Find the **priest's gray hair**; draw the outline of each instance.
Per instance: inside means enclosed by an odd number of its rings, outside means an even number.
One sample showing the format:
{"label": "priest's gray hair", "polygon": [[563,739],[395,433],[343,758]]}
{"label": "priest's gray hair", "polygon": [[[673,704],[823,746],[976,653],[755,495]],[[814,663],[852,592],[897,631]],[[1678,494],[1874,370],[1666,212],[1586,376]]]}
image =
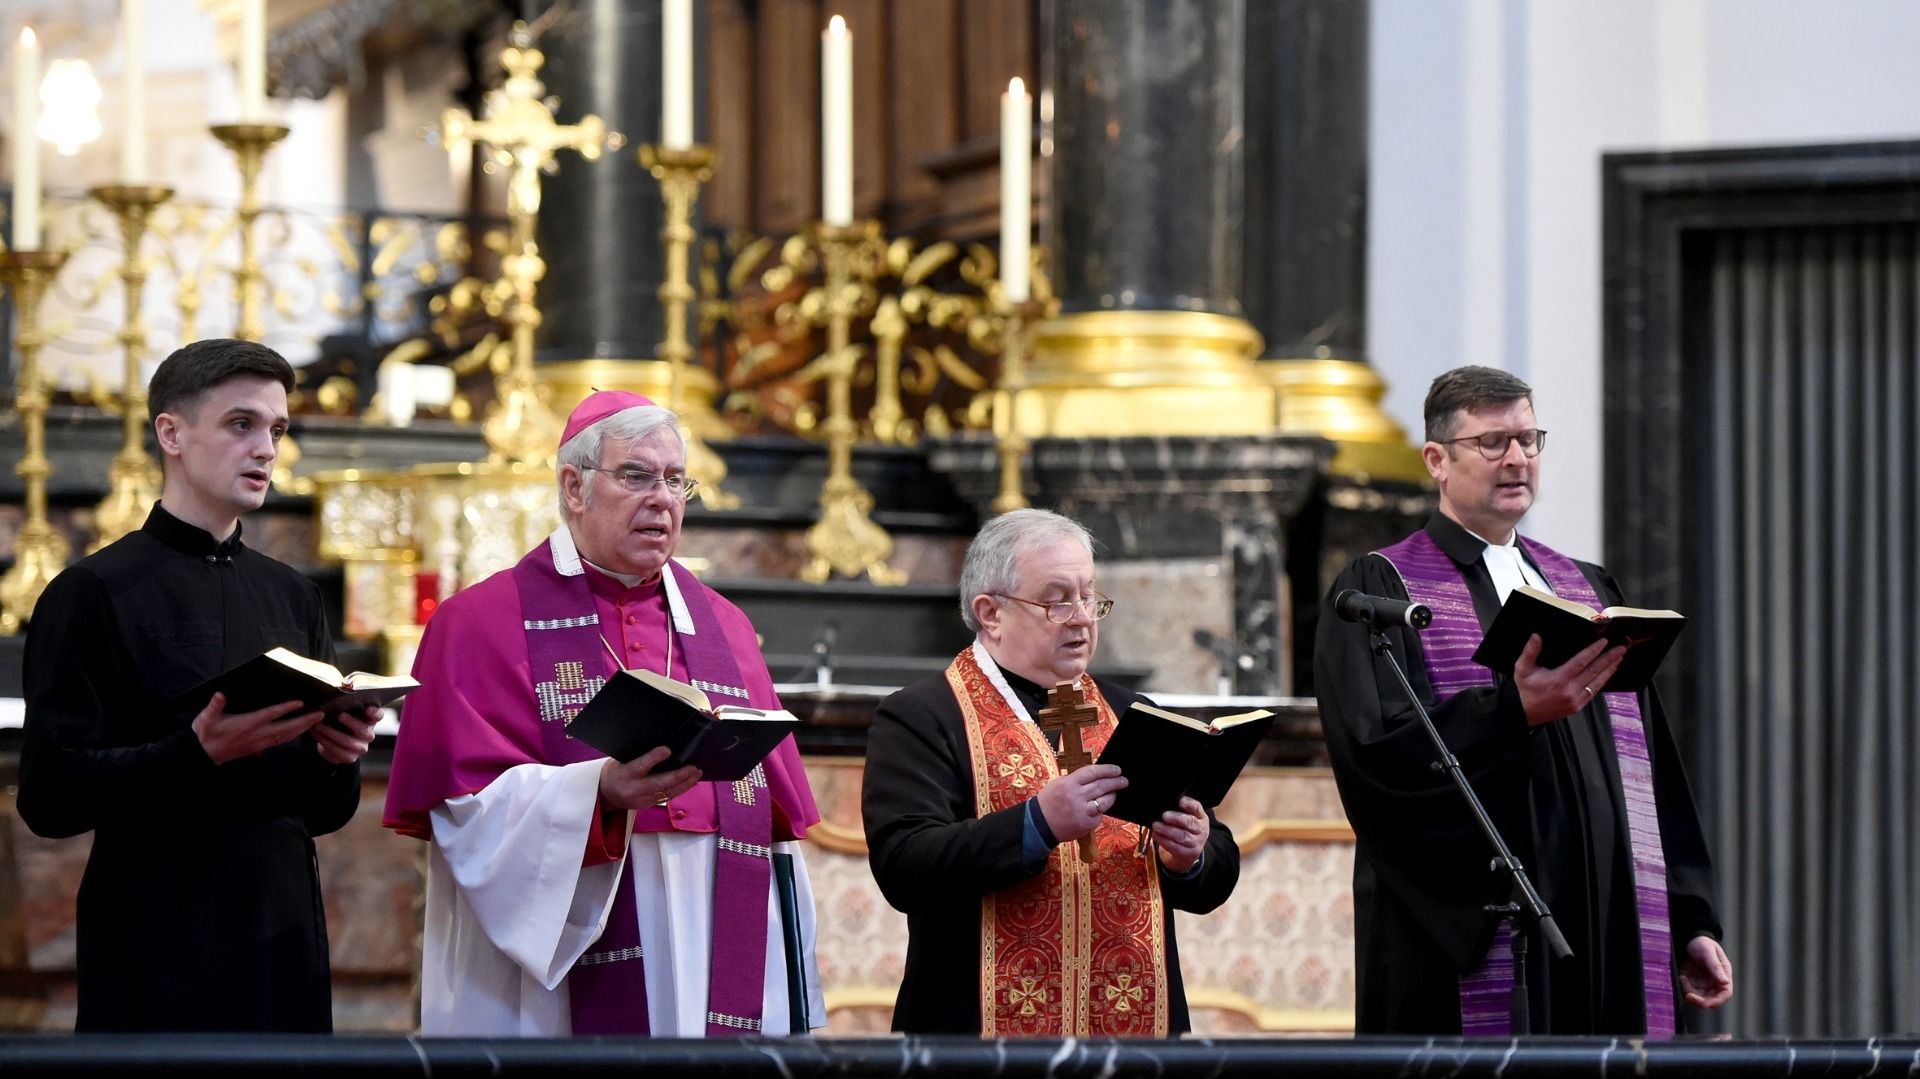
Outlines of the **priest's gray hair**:
{"label": "priest's gray hair", "polygon": [[[655,405],[647,405],[623,410],[587,426],[561,445],[556,459],[559,465],[572,465],[583,470],[600,467],[604,440],[609,438],[626,441],[642,439],[663,427],[672,431],[680,445],[683,461],[686,449],[686,439],[675,414],[669,409]],[[583,503],[591,504],[591,484],[584,484],[582,491]]]}
{"label": "priest's gray hair", "polygon": [[[970,543],[965,555],[959,581],[959,593],[962,616],[968,629],[978,633],[980,625],[972,609],[972,600],[979,595],[1008,594],[1018,587],[1019,562],[1028,554],[1064,539],[1077,540],[1092,556],[1093,540],[1086,528],[1072,519],[1048,510],[1028,508],[1004,513],[989,520]],[[996,602],[1004,607],[1006,600],[995,595]]]}

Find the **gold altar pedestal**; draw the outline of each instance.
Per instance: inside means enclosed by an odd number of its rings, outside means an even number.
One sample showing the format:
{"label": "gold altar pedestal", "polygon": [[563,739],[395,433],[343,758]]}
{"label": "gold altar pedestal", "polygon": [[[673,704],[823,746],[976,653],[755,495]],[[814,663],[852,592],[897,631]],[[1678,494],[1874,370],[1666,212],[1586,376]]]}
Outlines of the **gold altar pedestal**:
{"label": "gold altar pedestal", "polygon": [[1205,312],[1163,311],[1098,311],[1067,314],[1044,322],[1034,329],[1033,358],[1013,409],[1014,429],[1022,435],[1052,437],[1262,434],[1273,430],[1275,391],[1255,371],[1254,360],[1263,344],[1259,333],[1243,319]]}
{"label": "gold altar pedestal", "polygon": [[340,470],[312,475],[318,525],[317,554],[343,564],[346,596],[343,632],[352,639],[372,640],[394,625],[413,625],[423,577],[437,601],[512,564],[556,529],[561,522],[554,469],[544,463],[491,461],[423,464],[404,471]]}
{"label": "gold altar pedestal", "polygon": [[1372,479],[1424,484],[1429,478],[1416,443],[1410,442],[1406,431],[1380,407],[1388,387],[1371,365],[1363,362],[1324,358],[1261,361],[1256,367],[1277,392],[1275,420],[1280,433],[1318,435],[1335,442],[1339,448],[1329,469],[1335,474],[1365,481]]}

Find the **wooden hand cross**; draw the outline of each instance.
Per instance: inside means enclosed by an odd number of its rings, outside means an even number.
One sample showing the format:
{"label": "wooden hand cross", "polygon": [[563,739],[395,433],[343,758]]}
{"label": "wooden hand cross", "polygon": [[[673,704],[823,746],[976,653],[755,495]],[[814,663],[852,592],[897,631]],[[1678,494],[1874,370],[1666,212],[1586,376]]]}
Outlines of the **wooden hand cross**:
{"label": "wooden hand cross", "polygon": [[[1060,732],[1060,747],[1055,756],[1068,773],[1092,762],[1092,758],[1085,748],[1081,732],[1084,727],[1099,720],[1099,707],[1088,701],[1076,682],[1064,681],[1056,684],[1049,692],[1047,706],[1038,713],[1037,722],[1044,732]],[[1079,849],[1082,860],[1091,865],[1095,858],[1093,834],[1089,833],[1079,838]]]}

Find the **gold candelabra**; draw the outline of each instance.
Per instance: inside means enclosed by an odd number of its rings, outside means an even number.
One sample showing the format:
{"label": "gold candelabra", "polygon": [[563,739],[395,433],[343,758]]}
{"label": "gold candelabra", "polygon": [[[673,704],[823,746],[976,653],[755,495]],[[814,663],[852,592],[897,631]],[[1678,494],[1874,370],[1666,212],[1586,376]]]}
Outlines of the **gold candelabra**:
{"label": "gold candelabra", "polygon": [[994,399],[994,430],[999,468],[999,490],[991,506],[996,515],[1027,507],[1029,503],[1024,494],[1023,467],[1029,444],[1018,423],[1017,411],[1018,395],[1024,387],[1028,328],[1044,311],[1044,303],[1027,301],[1003,301],[1003,359],[1000,384]]}
{"label": "gold candelabra", "polygon": [[511,237],[501,268],[513,295],[504,315],[512,336],[512,364],[496,385],[496,396],[483,422],[483,433],[495,463],[541,463],[553,460],[563,425],[533,377],[534,335],[543,317],[536,304],[537,287],[546,269],[534,238],[541,200],[541,171],[553,168],[555,152],[570,148],[589,161],[624,142],[617,133],[610,134],[600,118],[591,114],[570,125],[557,124],[538,71],[545,61],[525,23],[516,21],[500,60],[510,75],[502,87],[486,94],[486,119],[475,120],[465,109],[448,109],[443,115],[439,132],[454,153],[473,141],[489,146],[497,163],[509,170],[508,197]]}
{"label": "gold candelabra", "polygon": [[875,500],[852,475],[851,452],[857,429],[851,414],[851,384],[858,353],[850,344],[850,322],[859,303],[860,284],[854,280],[853,262],[860,248],[879,240],[878,222],[865,221],[846,226],[816,225],[816,237],[825,262],[824,310],[828,329],[826,360],[828,412],[823,426],[829,446],[829,469],[820,497],[821,517],[805,536],[810,561],[801,571],[802,579],[818,584],[834,574],[853,577],[864,574],[876,585],[904,584],[907,574],[886,564],[893,547],[892,537],[869,517]]}
{"label": "gold candelabra", "polygon": [[46,504],[46,481],[51,469],[45,450],[45,416],[49,402],[46,383],[38,367],[38,354],[45,340],[38,323],[38,308],[45,291],[62,264],[64,256],[54,251],[11,251],[5,256],[4,274],[15,298],[16,346],[18,358],[16,405],[23,426],[24,454],[14,471],[24,480],[25,520],[14,542],[14,563],[0,580],[0,635],[15,635],[30,618],[36,601],[55,575],[65,568],[70,546],[48,523]]}
{"label": "gold candelabra", "polygon": [[258,198],[258,179],[266,154],[290,132],[286,125],[262,123],[213,125],[211,133],[234,154],[241,179],[241,193],[237,213],[240,258],[233,275],[236,300],[239,313],[234,337],[255,343],[263,339],[260,285],[264,283],[264,275],[258,258],[254,227],[261,210]]}
{"label": "gold candelabra", "polygon": [[109,469],[109,492],[95,510],[97,536],[89,551],[97,551],[141,526],[160,492],[161,470],[145,449],[147,393],[140,371],[147,344],[141,305],[147,269],[139,251],[152,213],[173,196],[173,188],[142,184],[113,184],[92,188],[89,194],[118,218],[124,255],[120,271],[125,300],[125,319],[119,336],[125,355],[124,386],[118,398],[123,418],[123,445]]}
{"label": "gold candelabra", "polygon": [[[689,271],[689,249],[696,235],[692,226],[692,211],[702,184],[712,177],[716,154],[704,144],[675,149],[648,143],[638,149],[639,160],[660,183],[665,206],[665,221],[662,232],[666,258],[665,277],[658,291],[665,314],[664,338],[658,348],[660,358],[668,363],[670,374],[668,407],[678,416],[684,413],[688,362],[692,354],[688,334],[687,305],[696,298]],[[683,425],[687,445],[685,466],[688,474],[702,482],[697,494],[708,509],[732,509],[740,505],[738,496],[720,489],[728,471],[724,459],[708,445],[691,425]]]}

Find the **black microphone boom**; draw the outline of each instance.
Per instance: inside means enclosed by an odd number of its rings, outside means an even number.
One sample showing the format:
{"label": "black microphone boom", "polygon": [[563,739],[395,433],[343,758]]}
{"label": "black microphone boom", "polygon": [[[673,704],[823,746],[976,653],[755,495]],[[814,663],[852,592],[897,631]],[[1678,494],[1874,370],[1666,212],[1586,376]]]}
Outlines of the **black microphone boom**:
{"label": "black microphone boom", "polygon": [[1418,631],[1427,627],[1432,621],[1431,609],[1422,604],[1363,593],[1354,589],[1346,589],[1337,594],[1333,602],[1333,610],[1343,620],[1360,623],[1375,629],[1403,627]]}

